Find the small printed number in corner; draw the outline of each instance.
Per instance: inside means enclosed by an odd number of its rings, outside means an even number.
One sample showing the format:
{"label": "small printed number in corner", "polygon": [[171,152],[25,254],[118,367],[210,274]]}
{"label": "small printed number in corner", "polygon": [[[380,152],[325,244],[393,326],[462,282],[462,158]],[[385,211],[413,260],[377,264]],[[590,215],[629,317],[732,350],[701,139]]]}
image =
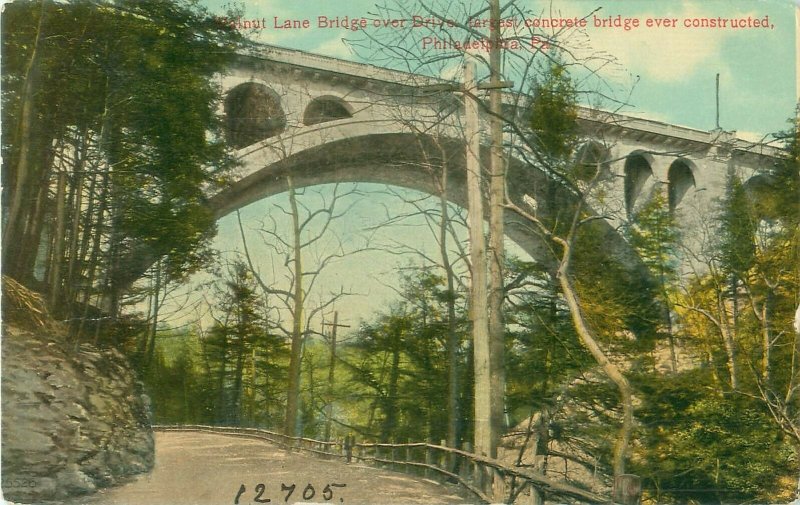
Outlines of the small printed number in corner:
{"label": "small printed number in corner", "polygon": [[[295,498],[296,499],[300,498],[307,502],[318,498],[314,501],[323,503],[334,501],[334,488],[344,488],[347,484],[331,483],[326,484],[318,497],[317,490],[311,483],[307,483]],[[274,501],[268,496],[264,496],[267,491],[267,486],[262,483],[257,483],[249,494],[246,484],[241,484],[234,498],[233,505],[244,505],[250,501],[239,502],[243,499],[245,500],[252,495],[252,503],[271,503]],[[283,498],[283,503],[288,503],[295,491],[299,489],[296,483],[289,484],[281,483],[279,493],[279,498]],[[344,503],[343,498],[339,497],[338,503]]]}

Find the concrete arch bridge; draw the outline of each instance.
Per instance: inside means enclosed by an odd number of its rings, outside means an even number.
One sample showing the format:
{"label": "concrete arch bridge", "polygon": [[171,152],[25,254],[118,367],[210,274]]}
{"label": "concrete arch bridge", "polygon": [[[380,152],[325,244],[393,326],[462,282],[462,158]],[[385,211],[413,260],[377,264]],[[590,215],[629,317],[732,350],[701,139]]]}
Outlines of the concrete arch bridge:
{"label": "concrete arch bridge", "polygon": [[[262,46],[256,53],[242,54],[220,81],[226,95],[223,106],[229,142],[238,149],[237,154],[242,164],[230,187],[210,197],[209,204],[218,218],[260,199],[286,191],[289,176],[296,187],[338,182],[369,182],[390,184],[435,194],[440,166],[448,169],[448,199],[461,206],[466,203],[465,168],[461,96],[450,93],[427,94],[422,87],[436,82],[430,78],[278,47]],[[617,230],[657,191],[666,191],[671,211],[678,213],[688,231],[706,221],[715,199],[722,194],[728,172],[738,171],[747,179],[778,161],[778,150],[744,141],[725,131],[704,131],[583,108],[578,113],[581,132],[586,141],[578,154],[586,166],[603,166],[604,200],[590,200],[590,205],[609,219],[595,221],[592,225],[603,248],[597,251],[597,262],[612,260],[621,266],[631,283],[648,278],[647,271]],[[524,194],[552,212],[569,212],[574,196],[545,173],[523,162],[524,149],[509,158],[508,183],[510,198],[520,203]],[[541,263],[553,264],[549,246],[514,214],[507,211],[507,235]],[[126,271],[138,277],[154,259],[139,253]],[[764,176],[756,176],[755,188],[765,186]],[[515,139],[507,133],[506,141],[512,145]]]}

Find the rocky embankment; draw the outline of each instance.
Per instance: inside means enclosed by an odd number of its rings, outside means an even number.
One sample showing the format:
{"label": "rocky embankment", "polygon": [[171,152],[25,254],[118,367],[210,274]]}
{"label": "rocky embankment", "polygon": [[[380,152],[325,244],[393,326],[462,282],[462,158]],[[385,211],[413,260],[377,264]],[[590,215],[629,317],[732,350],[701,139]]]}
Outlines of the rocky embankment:
{"label": "rocky embankment", "polygon": [[7,310],[14,300],[10,300],[4,278],[4,320],[2,330],[2,489],[5,500],[26,503],[57,500],[76,495],[90,493],[101,487],[113,485],[123,478],[151,470],[154,462],[154,446],[148,399],[124,356],[116,350],[100,350],[88,344],[75,345],[67,342],[56,324],[31,324],[31,319],[12,314]]}

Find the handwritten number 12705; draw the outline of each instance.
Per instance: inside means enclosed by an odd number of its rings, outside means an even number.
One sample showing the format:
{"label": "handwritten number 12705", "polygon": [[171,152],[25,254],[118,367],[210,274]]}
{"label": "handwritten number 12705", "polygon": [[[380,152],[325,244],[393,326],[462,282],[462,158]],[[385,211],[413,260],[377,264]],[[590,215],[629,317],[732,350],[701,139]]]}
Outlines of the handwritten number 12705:
{"label": "handwritten number 12705", "polygon": [[[273,500],[264,496],[267,487],[262,483],[258,483],[254,489],[255,495],[252,502],[259,503],[269,503]],[[346,487],[346,484],[329,483],[324,488],[322,492],[322,497],[326,502],[333,500],[333,488],[341,488]],[[284,493],[284,502],[287,504],[297,488],[297,484],[287,484],[281,483],[281,492]],[[316,490],[312,484],[308,483],[302,490],[302,499],[306,501],[311,500],[316,496]],[[241,484],[234,500],[234,505],[239,505],[240,499],[247,491],[245,484]],[[342,497],[338,501],[343,502]]]}

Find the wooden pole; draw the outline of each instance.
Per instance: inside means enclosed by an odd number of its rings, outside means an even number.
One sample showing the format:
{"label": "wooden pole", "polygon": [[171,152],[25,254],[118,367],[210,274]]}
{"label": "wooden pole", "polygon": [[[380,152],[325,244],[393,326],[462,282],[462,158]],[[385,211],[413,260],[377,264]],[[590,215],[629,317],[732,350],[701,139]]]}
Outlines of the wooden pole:
{"label": "wooden pole", "polygon": [[[432,444],[432,441],[429,441],[428,445],[425,446],[425,461],[426,465],[433,465],[433,453],[430,444]],[[431,470],[426,467],[424,473],[424,477],[431,477]]]}
{"label": "wooden pole", "polygon": [[[473,480],[474,476],[473,465],[472,461],[468,457],[462,457],[460,472],[461,477],[466,481]],[[468,453],[472,452],[472,448],[470,443],[466,442],[464,445],[464,451]]]}
{"label": "wooden pole", "polygon": [[330,441],[331,430],[332,428],[333,404],[334,372],[335,372],[335,357],[337,337],[337,327],[351,327],[348,325],[342,325],[338,324],[338,311],[335,310],[333,324],[323,322],[323,326],[332,326],[330,346],[330,356],[328,380],[328,401],[326,409],[325,441]]}
{"label": "wooden pole", "polygon": [[719,98],[720,82],[720,75],[718,72],[716,75],[716,129],[721,129],[720,124],[720,102]]}
{"label": "wooden pole", "polygon": [[504,293],[503,277],[504,255],[505,162],[503,156],[503,148],[501,58],[501,14],[499,0],[490,0],[490,44],[489,53],[490,73],[489,94],[490,110],[489,123],[491,139],[490,156],[489,209],[489,293],[488,297],[490,356],[489,361],[491,388],[490,424],[491,444],[486,455],[493,458],[497,458],[497,449],[504,426],[505,375],[504,356],[505,350],[504,343],[505,329],[503,313]]}
{"label": "wooden pole", "polygon": [[[405,461],[407,462],[411,462],[412,460],[411,447],[407,444],[410,444],[410,440],[406,439],[405,456]],[[412,473],[412,466],[410,465],[404,465],[406,473]]]}
{"label": "wooden pole", "polygon": [[[480,129],[478,107],[475,99],[468,96],[465,99],[465,125],[467,140],[466,160],[467,176],[469,234],[471,269],[470,304],[474,357],[474,436],[475,450],[479,455],[491,457],[492,449],[491,405],[490,348],[488,323],[486,254],[483,227],[483,206],[481,186],[480,141]],[[466,93],[474,93],[477,89],[474,61],[468,57],[464,66]]]}
{"label": "wooden pole", "polygon": [[352,462],[353,456],[353,449],[355,442],[353,435],[346,435],[344,446],[346,455],[346,461],[348,464]]}

